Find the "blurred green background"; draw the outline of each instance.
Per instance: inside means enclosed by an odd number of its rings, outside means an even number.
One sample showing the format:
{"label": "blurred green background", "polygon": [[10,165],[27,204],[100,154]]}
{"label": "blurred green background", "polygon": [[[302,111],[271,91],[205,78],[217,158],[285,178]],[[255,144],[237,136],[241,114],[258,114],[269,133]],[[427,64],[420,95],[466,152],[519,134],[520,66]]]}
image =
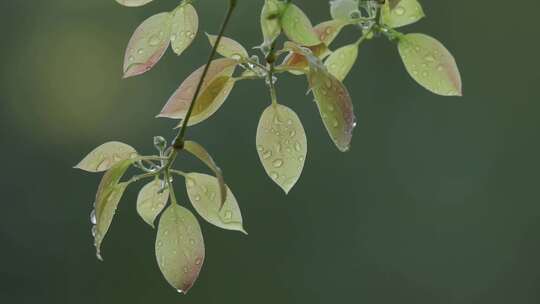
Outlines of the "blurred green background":
{"label": "blurred green background", "polygon": [[[188,296],[179,296],[162,278],[154,258],[154,232],[138,218],[135,210],[136,186],[128,189],[104,246],[105,263],[97,262],[90,233],[89,215],[99,177],[70,169],[92,148],[111,139],[130,143],[143,153],[153,153],[152,136],[172,137],[174,121],[153,118],[184,78],[204,62],[210,49],[202,34],[181,58],[169,51],[155,69],[140,78],[121,80],[123,51],[134,28],[149,15],[176,7],[177,0],[160,0],[142,8],[126,9],[112,0],[0,1],[0,25],[3,31],[0,53],[0,111],[2,219],[0,223],[0,303],[468,303],[540,303],[540,202],[538,193],[540,109],[537,17],[540,7],[537,1],[422,1],[428,17],[416,25],[402,29],[406,32],[422,31],[440,39],[456,57],[464,80],[464,98],[438,97],[417,86],[405,72],[393,44],[382,38],[361,47],[360,59],[346,83],[352,93],[359,122],[350,153],[339,153],[328,137],[303,79],[284,75],[278,83],[280,101],[299,113],[309,137],[309,154],[303,177],[287,198],[265,175],[257,157],[254,140],[258,118],[270,100],[262,82],[244,82],[236,88],[223,108],[212,119],[191,129],[188,135],[204,144],[216,157],[241,205],[249,237],[221,230],[202,222],[208,258],[198,281]],[[228,34],[253,47],[262,41],[257,19],[263,0],[241,0]],[[201,0],[196,3],[201,19],[201,31],[217,33],[227,1]],[[327,0],[296,0],[316,23],[329,19]],[[348,29],[335,46],[357,39],[354,29]],[[198,168],[192,159],[182,158],[179,163],[188,168]],[[185,203],[187,199],[179,185],[177,193]]]}

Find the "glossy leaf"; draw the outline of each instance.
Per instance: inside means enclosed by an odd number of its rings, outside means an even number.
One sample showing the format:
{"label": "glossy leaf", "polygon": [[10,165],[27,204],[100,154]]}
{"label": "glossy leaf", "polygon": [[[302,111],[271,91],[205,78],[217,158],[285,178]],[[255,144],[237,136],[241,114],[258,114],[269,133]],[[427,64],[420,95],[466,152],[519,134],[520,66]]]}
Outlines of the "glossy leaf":
{"label": "glossy leaf", "polygon": [[[216,111],[226,98],[234,85],[234,81],[229,77],[233,74],[238,61],[226,58],[222,58],[212,61],[207,75],[204,81],[201,92],[196,102],[196,106],[189,123],[193,125],[207,118]],[[204,66],[202,66],[188,77],[171,97],[162,110],[158,117],[163,117],[177,119],[183,119],[188,110],[195,92],[196,88],[204,70]]]}
{"label": "glossy leaf", "polygon": [[171,17],[169,13],[161,13],[151,17],[146,20],[138,27],[129,41],[124,60],[124,78],[136,76],[144,73],[152,68],[161,58],[167,49],[170,42],[170,37]]}
{"label": "glossy leaf", "polygon": [[[247,58],[250,56],[246,50],[241,44],[234,40],[230,38],[226,37],[222,37],[220,44],[218,47],[217,52],[224,57],[230,58],[232,59],[239,60],[242,58]],[[207,34],[207,36],[212,47],[213,47],[217,39],[216,35]]]}
{"label": "glossy leaf", "polygon": [[321,23],[315,26],[314,29],[318,36],[321,42],[322,42],[328,46],[332,43],[344,27],[350,23],[343,20],[338,19],[336,20],[332,20]]}
{"label": "glossy leaf", "polygon": [[174,287],[177,291],[186,294],[193,285],[198,277],[204,261],[205,255],[205,250],[203,236],[198,221],[190,211],[185,208],[173,203],[164,211],[160,219],[156,238],[155,249],[158,265],[163,275],[170,285]]}
{"label": "glossy leaf", "polygon": [[262,164],[268,176],[282,188],[287,194],[299,179],[302,173],[307,153],[307,138],[302,123],[294,111],[285,106],[277,104],[269,106],[263,113],[260,119],[257,131],[256,141],[258,154]]}
{"label": "glossy leaf", "polygon": [[358,12],[359,8],[359,4],[358,0],[332,0],[330,3],[330,10],[332,18],[338,20],[343,20],[347,21],[351,19],[351,13]]}
{"label": "glossy leaf", "polygon": [[165,207],[169,197],[169,192],[168,188],[162,189],[163,184],[165,183],[161,180],[157,179],[145,185],[140,191],[137,198],[137,211],[143,220],[153,228],[154,228],[154,222],[157,216],[162,212]]}
{"label": "glossy leaf", "polygon": [[193,141],[185,141],[184,145],[184,149],[196,157],[200,160],[213,171],[216,176],[219,189],[220,199],[220,207],[222,207],[225,203],[227,195],[227,187],[224,180],[222,172],[211,156],[205,148],[199,144]]}
{"label": "glossy leaf", "polygon": [[339,81],[343,81],[346,77],[352,68],[357,59],[358,55],[358,45],[352,44],[340,48],[332,53],[328,58],[325,63],[329,73],[336,77]]}
{"label": "glossy leaf", "polygon": [[226,186],[227,195],[223,206],[219,199],[220,188],[218,187],[219,183],[215,177],[209,175],[197,173],[190,173],[186,175],[186,186],[188,195],[192,204],[199,214],[208,222],[218,227],[229,230],[239,231],[247,234],[243,228],[243,222],[241,212],[235,197],[229,188]]}
{"label": "glossy leaf", "polygon": [[328,132],[334,142],[340,151],[344,152],[349,150],[352,137],[353,130],[356,125],[356,119],[353,110],[352,100],[346,88],[337,78],[332,75],[323,67],[312,63],[310,69],[308,76],[310,87],[313,93],[323,121]]}
{"label": "glossy leaf", "polygon": [[96,248],[96,256],[102,261],[101,250],[101,245],[104,238],[108,231],[111,224],[120,200],[128,184],[129,183],[120,183],[121,179],[134,160],[130,159],[121,161],[108,170],[103,177],[101,181],[96,195],[95,208],[96,221],[94,233],[94,244]]}
{"label": "glossy leaf", "polygon": [[390,2],[387,2],[381,9],[381,22],[386,25],[395,28],[408,25],[416,22],[425,17],[424,12],[418,0],[403,0],[395,7],[390,9]]}
{"label": "glossy leaf", "polygon": [[281,16],[285,7],[282,1],[276,0],[266,0],[262,10],[260,19],[261,27],[264,39],[264,44],[269,47],[275,39],[281,34]]}
{"label": "glossy leaf", "polygon": [[170,38],[173,51],[178,55],[181,55],[192,43],[197,35],[199,24],[199,20],[196,9],[190,4],[183,4],[176,9],[172,14],[171,29],[171,34]]}
{"label": "glossy leaf", "polygon": [[421,85],[433,93],[445,96],[462,96],[462,85],[460,73],[455,60],[451,53],[437,40],[429,36],[422,34],[408,34],[400,37],[398,45],[399,52],[407,70],[411,77]]}
{"label": "glossy leaf", "polygon": [[78,164],[74,168],[80,169],[89,172],[93,172],[93,173],[106,171],[119,162],[123,160],[133,158],[137,156],[136,150],[132,147],[126,144],[119,142],[108,142],[96,148],[92,151]]}
{"label": "glossy leaf", "polygon": [[320,44],[321,42],[318,37],[314,30],[311,22],[302,10],[294,4],[290,3],[286,8],[281,19],[281,24],[284,32],[290,40],[299,44],[306,46],[314,46]]}
{"label": "glossy leaf", "polygon": [[139,7],[147,4],[153,1],[154,0],[117,0],[115,1],[124,6],[131,7]]}

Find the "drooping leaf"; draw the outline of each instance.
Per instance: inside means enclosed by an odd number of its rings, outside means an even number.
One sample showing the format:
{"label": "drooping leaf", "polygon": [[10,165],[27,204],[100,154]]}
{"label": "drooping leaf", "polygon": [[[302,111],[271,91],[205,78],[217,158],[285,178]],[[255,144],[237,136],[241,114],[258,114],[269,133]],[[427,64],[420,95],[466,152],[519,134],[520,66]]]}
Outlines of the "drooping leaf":
{"label": "drooping leaf", "polygon": [[391,9],[393,9],[403,0],[388,0],[389,5]]}
{"label": "drooping leaf", "polygon": [[328,58],[325,63],[329,73],[336,77],[339,81],[343,81],[346,77],[352,68],[357,59],[358,55],[358,44],[351,44],[340,48],[332,53]]}
{"label": "drooping leaf", "polygon": [[257,131],[256,141],[258,154],[264,168],[269,177],[283,189],[287,194],[299,179],[302,173],[307,153],[307,138],[302,123],[294,111],[285,106],[277,104],[269,106],[263,113],[260,119]]}
{"label": "drooping leaf", "polygon": [[275,39],[281,34],[281,17],[286,4],[278,0],[266,0],[262,10],[260,19],[261,27],[264,39],[264,45],[270,46]]}
{"label": "drooping leaf", "polygon": [[104,238],[108,231],[111,224],[118,205],[125,190],[129,183],[120,183],[121,178],[134,161],[133,159],[126,159],[119,162],[106,172],[101,181],[96,195],[95,208],[96,222],[94,232],[94,243],[96,250],[96,256],[102,261],[101,250],[101,245]]}
{"label": "drooping leaf", "polygon": [[197,279],[203,264],[205,256],[205,250],[203,236],[198,221],[190,211],[185,208],[173,203],[164,211],[160,219],[156,238],[155,249],[158,265],[163,275],[170,285],[180,292],[186,294]]}
{"label": "drooping leaf", "polygon": [[290,40],[299,44],[306,46],[314,46],[320,44],[321,42],[318,37],[314,30],[311,22],[302,10],[294,4],[290,3],[286,8],[281,19],[281,24],[284,32]]}
{"label": "drooping leaf", "polygon": [[[285,58],[282,63],[279,67],[288,69],[289,72],[295,75],[299,75],[304,74],[308,71],[309,65],[308,61],[304,55],[296,52],[290,52]],[[322,43],[316,46],[311,47],[307,47],[312,53],[315,57],[321,59],[325,58],[332,53],[325,44]]]}
{"label": "drooping leaf", "polygon": [[224,206],[227,196],[227,187],[225,183],[221,169],[219,167],[205,148],[199,144],[193,141],[185,141],[184,145],[184,149],[190,153],[195,156],[200,160],[213,171],[216,176],[219,189],[220,199],[220,208]]}
{"label": "drooping leaf", "polygon": [[155,178],[155,180],[145,185],[140,191],[137,198],[137,206],[136,208],[138,213],[145,222],[154,228],[154,222],[157,216],[162,212],[165,207],[169,197],[169,188],[162,189],[163,181]]}
{"label": "drooping leaf", "polygon": [[329,47],[344,27],[350,23],[340,19],[335,19],[337,20],[332,20],[321,23],[315,26],[314,29],[318,36],[321,41]]}
{"label": "drooping leaf", "polygon": [[425,17],[423,9],[418,0],[403,0],[393,8],[390,8],[390,2],[387,2],[381,9],[381,22],[386,25],[395,28],[405,26],[416,22]]}
{"label": "drooping leaf", "polygon": [[147,4],[153,1],[154,0],[117,0],[115,1],[124,6],[131,7],[139,7]]}
{"label": "drooping leaf", "polygon": [[182,4],[172,12],[171,30],[171,34],[170,38],[173,51],[178,55],[181,55],[193,42],[198,32],[199,20],[196,9],[190,4]]}
{"label": "drooping leaf", "polygon": [[332,18],[338,20],[342,20],[346,21],[350,20],[352,16],[351,16],[354,12],[358,12],[359,8],[359,4],[358,0],[334,0],[330,2],[330,10]]}
{"label": "drooping leaf", "polygon": [[[194,111],[189,123],[193,125],[207,118],[216,111],[226,98],[235,84],[231,77],[237,65],[237,61],[229,58],[221,58],[213,61],[203,83],[202,90],[197,99]],[[195,92],[196,88],[204,70],[204,66],[202,66],[188,77],[171,97],[162,110],[158,117],[163,117],[175,119],[183,119],[188,110]]]}
{"label": "drooping leaf", "polygon": [[[217,52],[224,57],[230,58],[232,59],[239,60],[242,58],[247,58],[250,56],[246,50],[241,44],[234,40],[230,38],[226,37],[222,37],[220,44],[218,47]],[[217,39],[216,35],[207,34],[207,36],[212,47],[213,47]]]}
{"label": "drooping leaf", "polygon": [[89,172],[93,172],[93,173],[106,171],[119,162],[125,159],[130,159],[137,156],[136,150],[132,147],[126,144],[119,142],[108,142],[96,148],[92,151],[78,164],[74,168],[80,169]]}
{"label": "drooping leaf", "polygon": [[216,178],[209,175],[197,173],[190,173],[186,175],[186,186],[189,198],[197,212],[208,222],[218,227],[229,230],[239,231],[247,234],[243,228],[243,222],[241,212],[235,197],[229,188],[226,186],[227,195],[223,206],[219,199],[219,194],[220,190],[218,186],[219,184]]}
{"label": "drooping leaf", "polygon": [[171,17],[170,13],[160,13],[147,19],[138,27],[129,41],[124,60],[124,78],[136,76],[144,73],[152,68],[161,58],[168,47],[170,40]]}
{"label": "drooping leaf", "polygon": [[398,45],[399,52],[406,68],[411,77],[421,85],[433,93],[445,96],[462,96],[462,85],[460,73],[455,60],[451,53],[437,40],[429,36],[422,34],[408,34],[400,37]]}

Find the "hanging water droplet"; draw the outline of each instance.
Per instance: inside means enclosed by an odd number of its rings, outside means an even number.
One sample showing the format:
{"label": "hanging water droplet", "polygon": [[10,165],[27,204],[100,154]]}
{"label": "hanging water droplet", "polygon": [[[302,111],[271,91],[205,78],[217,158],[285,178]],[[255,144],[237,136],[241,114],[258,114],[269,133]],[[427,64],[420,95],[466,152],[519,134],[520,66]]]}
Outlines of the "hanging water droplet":
{"label": "hanging water droplet", "polygon": [[90,222],[94,225],[96,225],[97,221],[96,216],[96,211],[97,210],[93,209],[90,215]]}
{"label": "hanging water droplet", "polygon": [[91,231],[92,237],[94,237],[95,239],[97,232],[97,228],[94,224],[94,226],[92,226]]}

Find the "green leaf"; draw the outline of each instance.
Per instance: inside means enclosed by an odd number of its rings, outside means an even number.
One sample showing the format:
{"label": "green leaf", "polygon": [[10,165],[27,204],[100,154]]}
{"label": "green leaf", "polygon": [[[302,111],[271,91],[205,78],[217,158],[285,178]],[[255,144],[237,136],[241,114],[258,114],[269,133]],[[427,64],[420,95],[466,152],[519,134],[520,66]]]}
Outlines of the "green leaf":
{"label": "green leaf", "polygon": [[388,0],[389,5],[391,9],[393,9],[401,2],[403,1],[401,0]]}
{"label": "green leaf", "polygon": [[352,100],[345,86],[335,77],[328,72],[325,67],[321,67],[318,63],[314,63],[311,59],[310,66],[310,71],[308,74],[308,79],[310,87],[313,93],[322,118],[326,128],[329,134],[339,150],[344,152],[349,150],[352,137],[353,130],[356,125],[356,119],[353,110]]}
{"label": "green leaf", "polygon": [[[238,63],[235,59],[221,58],[216,60],[212,61],[207,75],[204,80],[201,92],[196,101],[195,107],[189,122],[190,126],[198,123],[209,117],[218,110],[228,96],[234,85],[234,81],[231,77]],[[204,66],[202,66],[188,77],[171,97],[162,110],[158,117],[163,117],[175,119],[183,119],[187,113],[194,95],[196,88],[204,70]]]}
{"label": "green leaf", "polygon": [[221,169],[217,165],[211,156],[204,147],[197,143],[193,141],[185,141],[184,145],[184,149],[190,153],[195,156],[200,160],[213,171],[216,176],[218,184],[220,197],[220,207],[222,207],[225,203],[227,195],[227,187],[225,183]]}
{"label": "green leaf", "polygon": [[168,188],[162,189],[163,181],[156,178],[155,180],[145,185],[140,191],[137,198],[137,211],[143,220],[153,228],[154,228],[154,222],[157,216],[162,212],[166,205],[169,197],[169,192]]}
{"label": "green leaf", "polygon": [[156,238],[155,249],[158,265],[163,275],[170,285],[180,292],[186,294],[197,279],[203,264],[205,256],[204,242],[201,230],[198,221],[190,211],[185,208],[173,203],[162,214],[159,224]]}
{"label": "green leaf", "polygon": [[154,0],[117,0],[115,1],[124,6],[131,7],[139,7],[149,3],[153,1]]}
{"label": "green leaf", "polygon": [[311,22],[301,9],[294,4],[290,3],[285,10],[282,17],[281,21],[282,27],[284,32],[290,40],[299,44],[306,46],[314,46],[320,44],[321,42],[318,37],[314,30]]}
{"label": "green leaf", "polygon": [[340,20],[349,21],[351,18],[351,14],[359,11],[359,5],[358,0],[334,0],[330,2],[330,9],[331,15],[333,19]]}
{"label": "green leaf", "polygon": [[85,171],[94,173],[106,171],[119,162],[126,159],[136,158],[137,154],[136,150],[132,147],[126,144],[119,142],[108,142],[96,148],[92,151],[78,164],[74,168],[80,169]]}
{"label": "green leaf", "polygon": [[284,3],[278,0],[266,0],[262,10],[260,19],[261,27],[264,39],[264,45],[270,46],[275,39],[281,34],[281,17],[283,13],[285,7]]}
{"label": "green leaf", "polygon": [[136,30],[129,41],[124,60],[124,78],[136,76],[144,73],[151,69],[161,58],[167,49],[170,42],[170,36],[171,18],[170,13],[160,13],[149,18],[142,23]]}
{"label": "green leaf", "polygon": [[171,34],[170,38],[173,51],[178,55],[181,55],[192,43],[197,35],[199,24],[199,20],[196,9],[190,4],[183,4],[173,11],[171,25]]}
{"label": "green leaf", "polygon": [[241,212],[235,197],[229,188],[226,187],[227,194],[226,199],[222,206],[218,196],[220,191],[219,184],[216,178],[209,175],[197,173],[190,173],[186,175],[186,186],[189,198],[194,207],[197,211],[205,220],[214,225],[221,228],[246,233],[243,227],[243,222]]}
{"label": "green leaf", "polygon": [[258,154],[264,168],[269,177],[283,189],[287,193],[292,189],[299,179],[302,173],[307,153],[307,138],[302,124],[299,118],[294,111],[287,107],[282,105],[276,104],[268,107],[263,113],[260,119],[257,131],[256,141]]}
{"label": "green leaf", "polygon": [[[249,55],[245,48],[238,42],[230,38],[222,37],[222,38],[218,47],[217,52],[224,57],[230,58],[232,59],[239,60],[243,58],[249,58]],[[212,47],[213,47],[217,39],[217,35],[211,35],[207,33],[207,36]]]}
{"label": "green leaf", "polygon": [[394,9],[390,8],[390,2],[388,2],[382,7],[381,12],[381,22],[386,25],[395,28],[405,26],[416,22],[425,17],[423,9],[418,0],[403,0],[393,8]]}
{"label": "green leaf", "polygon": [[126,159],[119,162],[106,172],[101,181],[96,195],[95,208],[96,222],[94,231],[94,244],[96,248],[96,255],[98,259],[103,260],[101,254],[101,244],[110,227],[118,205],[125,190],[129,183],[120,183],[120,180],[134,161],[133,159]]}
{"label": "green leaf", "polygon": [[451,53],[437,40],[429,36],[422,34],[408,34],[399,38],[398,49],[405,66],[411,77],[421,85],[430,91],[436,94],[446,96],[462,96],[462,85],[460,73],[455,60]]}
{"label": "green leaf", "polygon": [[315,26],[314,29],[318,36],[321,41],[328,46],[332,43],[344,27],[350,23],[343,20],[338,19],[336,20],[332,20],[321,23]]}
{"label": "green leaf", "polygon": [[331,54],[328,58],[325,63],[329,73],[336,77],[339,81],[343,81],[346,77],[352,68],[357,59],[358,55],[358,44],[352,44],[340,48]]}

